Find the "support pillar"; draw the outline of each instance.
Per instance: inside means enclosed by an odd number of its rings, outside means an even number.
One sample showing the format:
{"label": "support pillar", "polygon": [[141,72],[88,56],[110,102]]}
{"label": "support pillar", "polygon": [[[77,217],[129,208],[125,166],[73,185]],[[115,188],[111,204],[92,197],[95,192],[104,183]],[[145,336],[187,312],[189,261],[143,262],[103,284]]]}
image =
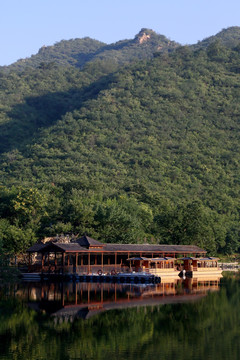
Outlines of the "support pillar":
{"label": "support pillar", "polygon": [[62,303],[62,307],[66,306],[65,305],[65,291],[64,286],[62,283],[61,297]]}
{"label": "support pillar", "polygon": [[65,253],[62,253],[62,266],[63,272],[64,274],[65,266]]}
{"label": "support pillar", "polygon": [[28,271],[32,270],[31,269],[31,255],[29,251],[28,258]]}
{"label": "support pillar", "polygon": [[[131,272],[132,266],[131,265],[131,261],[129,261],[129,268]],[[128,251],[128,260],[130,257],[130,253]]]}
{"label": "support pillar", "polygon": [[88,273],[90,273],[90,253],[88,253]]}
{"label": "support pillar", "polygon": [[41,271],[43,271],[44,263],[44,255],[42,252],[41,266]]}
{"label": "support pillar", "polygon": [[78,301],[78,294],[77,289],[77,285],[75,282],[75,305],[77,305]]}
{"label": "support pillar", "polygon": [[87,283],[87,287],[88,297],[88,305],[90,302],[90,283]]}

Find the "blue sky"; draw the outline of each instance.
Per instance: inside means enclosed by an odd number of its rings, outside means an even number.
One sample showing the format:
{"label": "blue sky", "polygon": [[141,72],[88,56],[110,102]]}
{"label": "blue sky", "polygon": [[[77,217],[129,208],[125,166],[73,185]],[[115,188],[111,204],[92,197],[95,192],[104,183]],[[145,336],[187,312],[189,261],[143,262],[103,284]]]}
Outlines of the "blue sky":
{"label": "blue sky", "polygon": [[191,44],[215,34],[225,28],[232,26],[240,26],[240,0],[234,0],[1,0],[0,43],[0,65],[7,65],[21,58],[28,57],[38,52],[39,48],[44,45],[51,45],[63,39],[81,38],[87,36],[110,44],[119,40],[133,38],[143,27],[152,29],[158,33],[183,44]]}

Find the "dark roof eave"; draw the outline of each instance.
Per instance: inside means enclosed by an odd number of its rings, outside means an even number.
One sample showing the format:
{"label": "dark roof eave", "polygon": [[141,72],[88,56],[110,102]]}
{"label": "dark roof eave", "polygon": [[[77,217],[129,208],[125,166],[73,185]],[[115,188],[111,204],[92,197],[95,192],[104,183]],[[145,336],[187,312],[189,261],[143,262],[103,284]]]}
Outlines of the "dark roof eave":
{"label": "dark roof eave", "polygon": [[157,244],[153,245],[145,244],[104,244],[102,248],[101,246],[94,248],[95,247],[86,248],[77,243],[65,244],[50,243],[46,244],[36,244],[31,247],[27,250],[28,253],[39,252],[41,253],[53,248],[59,252],[80,253],[142,253],[160,253],[164,254],[168,253],[177,254],[206,254],[206,251],[194,245],[163,245]]}
{"label": "dark roof eave", "polygon": [[[147,250],[115,250],[97,249],[89,249],[79,250],[61,249],[59,247],[60,252],[75,253],[118,253],[138,253],[142,252],[151,254],[152,253],[165,253],[169,252],[170,253],[181,254],[188,253],[187,251],[183,252],[177,251],[172,252],[174,251]],[[196,251],[192,253],[200,254],[205,253],[207,252],[203,251]],[[29,252],[37,252],[35,251],[26,251]],[[37,251],[40,252],[42,252],[43,248],[41,251]]]}

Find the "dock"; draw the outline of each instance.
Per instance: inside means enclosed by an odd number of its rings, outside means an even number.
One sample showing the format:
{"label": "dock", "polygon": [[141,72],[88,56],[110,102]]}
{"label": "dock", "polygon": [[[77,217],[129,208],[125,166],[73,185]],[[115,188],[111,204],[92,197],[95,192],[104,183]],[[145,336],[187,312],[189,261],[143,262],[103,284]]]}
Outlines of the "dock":
{"label": "dock", "polygon": [[61,281],[88,282],[111,283],[124,283],[147,284],[155,284],[161,282],[161,277],[146,273],[121,273],[113,275],[105,275],[89,274],[85,275],[73,274],[63,274],[41,273],[22,273],[23,281],[35,282],[40,281]]}

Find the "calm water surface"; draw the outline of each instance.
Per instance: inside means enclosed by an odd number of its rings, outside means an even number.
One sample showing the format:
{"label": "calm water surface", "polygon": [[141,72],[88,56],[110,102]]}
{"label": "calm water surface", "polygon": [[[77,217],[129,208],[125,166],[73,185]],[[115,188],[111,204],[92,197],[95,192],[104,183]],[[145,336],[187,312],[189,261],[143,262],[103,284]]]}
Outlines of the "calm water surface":
{"label": "calm water surface", "polygon": [[0,288],[0,359],[48,360],[59,359],[63,360],[72,359],[142,359],[193,360],[197,359],[212,360],[240,360],[240,275],[233,275],[218,279],[210,279],[203,281],[198,281],[190,279],[166,281],[160,284],[154,285],[78,283],[62,283],[58,284],[40,283],[22,283]]}

